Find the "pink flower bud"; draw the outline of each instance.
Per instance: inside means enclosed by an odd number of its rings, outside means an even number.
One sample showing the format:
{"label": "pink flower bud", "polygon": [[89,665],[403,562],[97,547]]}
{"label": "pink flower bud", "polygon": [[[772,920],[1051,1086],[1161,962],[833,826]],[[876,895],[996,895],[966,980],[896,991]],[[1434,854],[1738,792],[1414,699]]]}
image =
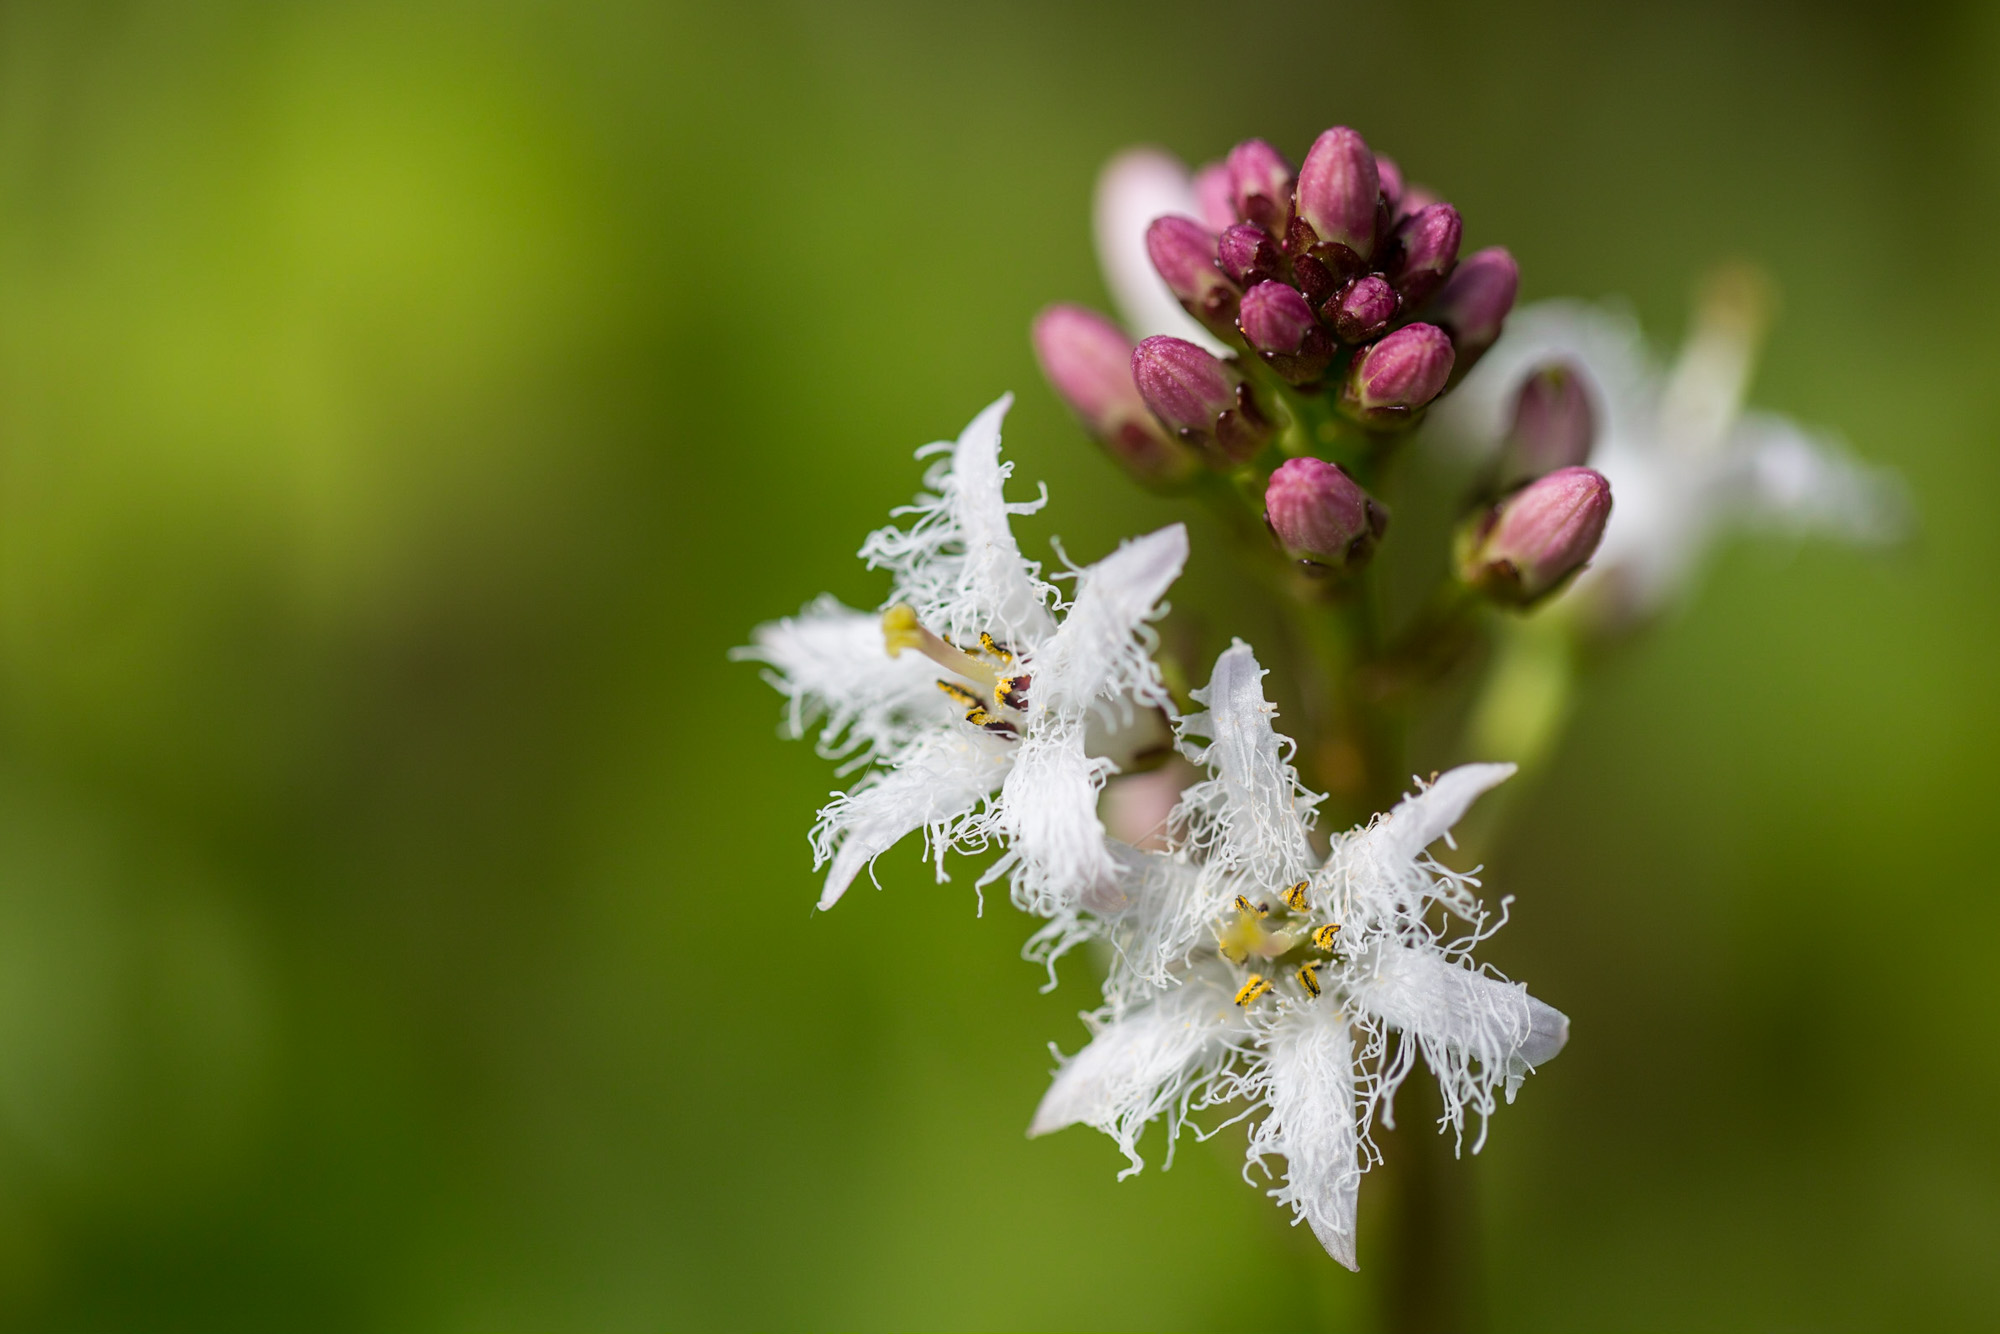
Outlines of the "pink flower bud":
{"label": "pink flower bud", "polygon": [[1595,434],[1594,412],[1581,370],[1571,363],[1558,361],[1543,364],[1529,374],[1518,391],[1511,428],[1503,446],[1501,482],[1510,484],[1539,477],[1559,469],[1578,466],[1587,461]]}
{"label": "pink flower bud", "polygon": [[1193,177],[1192,186],[1201,220],[1210,230],[1219,232],[1238,222],[1235,211],[1230,170],[1225,163],[1210,163],[1200,168]]}
{"label": "pink flower bud", "polygon": [[1401,300],[1389,282],[1379,274],[1371,274],[1355,280],[1346,286],[1322,313],[1332,323],[1335,334],[1341,341],[1351,343],[1362,342],[1379,335],[1401,308]]}
{"label": "pink flower bud", "polygon": [[1449,378],[1454,358],[1451,341],[1436,325],[1410,324],[1358,352],[1343,387],[1340,406],[1352,417],[1372,426],[1385,427],[1413,424],[1415,413],[1439,394]]}
{"label": "pink flower bud", "polygon": [[1224,466],[1252,458],[1273,433],[1273,425],[1257,404],[1249,386],[1238,371],[1192,343],[1166,336],[1154,336],[1141,341],[1131,359],[1131,376],[1148,408],[1183,440],[1207,452],[1211,463]]}
{"label": "pink flower bud", "polygon": [[1518,291],[1519,269],[1511,254],[1502,246],[1481,250],[1463,261],[1438,293],[1429,313],[1431,318],[1452,335],[1461,364],[1468,368],[1498,337]]}
{"label": "pink flower bud", "polygon": [[1463,226],[1458,212],[1449,203],[1435,203],[1406,218],[1396,229],[1400,253],[1394,276],[1395,285],[1407,306],[1417,307],[1443,284],[1456,264]]}
{"label": "pink flower bud", "polygon": [[1155,219],[1146,232],[1146,244],[1151,263],[1183,306],[1206,326],[1224,336],[1233,335],[1239,291],[1217,266],[1217,244],[1215,236],[1192,219],[1170,215]]}
{"label": "pink flower bud", "polygon": [[1288,558],[1314,566],[1336,569],[1357,566],[1368,558],[1386,529],[1389,514],[1338,466],[1313,457],[1287,459],[1272,475],[1266,488],[1265,520]]}
{"label": "pink flower bud", "polygon": [[1297,289],[1281,282],[1269,281],[1257,285],[1243,295],[1238,324],[1248,344],[1290,384],[1306,384],[1318,380],[1332,359],[1336,348]]}
{"label": "pink flower bud", "polygon": [[1588,562],[1601,541],[1612,504],[1610,487],[1603,475],[1584,467],[1567,467],[1544,476],[1489,509],[1460,535],[1459,577],[1497,602],[1524,607],[1552,593]]}
{"label": "pink flower bud", "polygon": [[1400,168],[1392,159],[1377,153],[1375,157],[1381,197],[1386,203],[1392,217],[1398,216],[1398,208],[1404,189],[1404,184]]}
{"label": "pink flower bud", "polygon": [[1249,222],[1231,226],[1222,232],[1218,244],[1219,261],[1224,273],[1245,290],[1259,282],[1282,280],[1286,267],[1282,252],[1273,237],[1262,228]]}
{"label": "pink flower bud", "polygon": [[1296,191],[1296,215],[1306,226],[1295,252],[1309,252],[1344,278],[1373,255],[1380,181],[1376,162],[1359,133],[1341,126],[1321,134],[1310,149],[1300,169]]}
{"label": "pink flower bud", "polygon": [[1036,317],[1032,329],[1033,346],[1045,375],[1094,437],[1137,477],[1150,484],[1163,485],[1185,479],[1199,463],[1189,447],[1169,434],[1148,409],[1132,378],[1133,343],[1115,324],[1095,312],[1072,304],[1048,307]]}
{"label": "pink flower bud", "polygon": [[1294,176],[1290,163],[1265,141],[1253,139],[1239,144],[1228,153],[1226,165],[1230,175],[1231,198],[1236,216],[1246,222],[1255,223],[1274,235],[1284,235],[1289,227]]}

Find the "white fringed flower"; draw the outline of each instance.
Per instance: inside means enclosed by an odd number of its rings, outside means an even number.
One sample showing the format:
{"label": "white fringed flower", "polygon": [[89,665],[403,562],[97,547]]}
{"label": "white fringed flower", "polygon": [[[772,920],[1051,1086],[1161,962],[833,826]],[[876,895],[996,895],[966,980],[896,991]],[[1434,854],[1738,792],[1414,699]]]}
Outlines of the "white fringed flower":
{"label": "white fringed flower", "polygon": [[1010,503],[1002,492],[1012,467],[999,459],[1001,422],[1012,401],[1007,395],[976,417],[957,441],[928,446],[919,455],[945,454],[925,476],[926,492],[897,514],[915,516],[907,529],[888,527],[869,535],[860,552],[869,565],[890,571],[893,590],[882,614],[859,613],[823,596],[795,617],[760,626],[744,656],[768,664],[766,679],[789,698],[788,729],[795,735],[819,721],[821,753],[871,770],[823,809],[812,837],[818,865],[831,865],[818,906],[831,907],[873,858],[912,832],[923,830],[939,867],[948,848],[975,849],[997,840],[1008,850],[987,878],[1010,873],[1016,900],[1031,911],[1060,918],[1093,897],[1115,903],[1117,871],[1094,807],[1105,778],[1146,748],[1164,749],[1166,695],[1150,657],[1150,620],[1187,557],[1186,533],[1178,523],[1131,542],[1076,575],[1076,595],[1066,606],[1012,537],[1010,517],[1038,510],[1046,500]]}
{"label": "white fringed flower", "polygon": [[1839,442],[1776,415],[1742,409],[1756,348],[1758,317],[1741,293],[1721,284],[1696,313],[1695,326],[1674,367],[1664,370],[1653,360],[1631,315],[1622,309],[1560,300],[1515,312],[1501,339],[1453,393],[1434,407],[1428,429],[1460,448],[1491,449],[1504,437],[1521,383],[1533,370],[1552,361],[1567,361],[1585,370],[1599,433],[1589,463],[1608,479],[1617,502],[1598,552],[1563,602],[1576,613],[1616,624],[1661,610],[1689,584],[1712,540],[1730,528],[1764,529],[1800,535],[1823,534],[1858,544],[1880,543],[1897,537],[1905,526],[1905,497],[1894,473],[1857,462]]}
{"label": "white fringed flower", "polygon": [[1093,227],[1100,266],[1114,303],[1129,333],[1136,339],[1166,334],[1196,343],[1220,357],[1231,351],[1185,311],[1153,266],[1145,245],[1146,230],[1155,219],[1170,214],[1200,219],[1201,214],[1188,169],[1175,157],[1158,148],[1141,147],[1126,150],[1108,161],[1098,177],[1093,206]]}
{"label": "white fringed flower", "polygon": [[1561,1050],[1568,1020],[1512,982],[1473,963],[1472,949],[1503,924],[1478,902],[1473,876],[1445,868],[1428,854],[1478,796],[1514,772],[1511,765],[1467,765],[1443,775],[1367,825],[1336,838],[1327,856],[1314,856],[1309,839],[1316,797],[1300,786],[1251,650],[1239,642],[1221,656],[1201,700],[1208,710],[1182,719],[1183,748],[1211,777],[1189,789],[1174,817],[1175,852],[1125,853],[1129,906],[1097,915],[1115,956],[1104,1009],[1089,1018],[1095,1037],[1060,1069],[1032,1124],[1031,1135],[1082,1122],[1111,1134],[1137,1171],[1137,1139],[1148,1121],[1165,1115],[1171,1137],[1188,1110],[1238,1099],[1263,1114],[1251,1132],[1250,1161],[1284,1160],[1285,1179],[1271,1194],[1294,1209],[1336,1259],[1353,1268],[1355,1204],[1360,1176],[1378,1157],[1369,1133],[1378,1106],[1389,1121],[1393,1095],[1420,1055],[1439,1079],[1447,1125],[1462,1139],[1468,1110],[1481,1119],[1472,1147],[1477,1152],[1499,1095],[1511,1100],[1523,1076]]}

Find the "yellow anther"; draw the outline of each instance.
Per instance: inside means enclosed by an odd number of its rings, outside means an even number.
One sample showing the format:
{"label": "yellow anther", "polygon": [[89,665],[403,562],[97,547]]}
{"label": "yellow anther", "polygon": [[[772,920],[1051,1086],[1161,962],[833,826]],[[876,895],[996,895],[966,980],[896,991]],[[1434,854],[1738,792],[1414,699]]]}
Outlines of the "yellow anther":
{"label": "yellow anther", "polygon": [[1287,907],[1295,912],[1304,913],[1308,911],[1309,905],[1306,892],[1309,881],[1302,880],[1282,891],[1282,898]]}
{"label": "yellow anther", "polygon": [[1271,981],[1259,974],[1252,974],[1235,995],[1234,1003],[1239,1006],[1247,1006],[1257,999],[1271,991],[1272,987]]}
{"label": "yellow anther", "polygon": [[1341,928],[1339,924],[1328,924],[1315,929],[1311,937],[1313,946],[1323,952],[1331,952],[1334,948],[1337,935]]}
{"label": "yellow anther", "polygon": [[980,636],[980,643],[983,650],[991,656],[998,659],[1003,665],[1013,662],[1013,655],[1007,648],[997,643],[989,633],[982,632]]}
{"label": "yellow anther", "polygon": [[996,684],[994,694],[996,702],[1002,707],[1022,711],[1027,705],[1027,688],[1031,679],[1025,674],[1000,677]]}
{"label": "yellow anther", "polygon": [[1316,998],[1321,994],[1321,986],[1317,978],[1316,972],[1321,965],[1316,961],[1309,961],[1299,968],[1296,975],[1301,984],[1311,997]]}
{"label": "yellow anther", "polygon": [[1239,913],[1260,918],[1268,915],[1268,906],[1253,904],[1244,896],[1239,894],[1234,897],[1234,905]]}

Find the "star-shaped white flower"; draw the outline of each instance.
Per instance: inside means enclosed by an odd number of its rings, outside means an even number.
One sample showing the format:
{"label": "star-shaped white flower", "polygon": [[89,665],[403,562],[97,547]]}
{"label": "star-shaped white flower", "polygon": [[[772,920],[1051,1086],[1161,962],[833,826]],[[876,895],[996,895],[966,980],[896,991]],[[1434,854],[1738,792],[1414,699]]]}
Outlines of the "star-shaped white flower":
{"label": "star-shaped white flower", "polygon": [[868,536],[860,555],[892,576],[892,592],[883,613],[855,612],[824,596],[796,616],[761,626],[743,656],[767,663],[766,679],[790,700],[788,727],[795,734],[821,721],[820,751],[870,771],[822,810],[812,837],[817,865],[831,865],[818,906],[830,908],[871,860],[910,833],[924,830],[942,880],[944,852],[1001,843],[1006,852],[981,884],[1007,873],[1020,906],[1045,916],[1071,915],[1081,902],[1116,902],[1117,869],[1095,810],[1103,780],[1148,747],[1164,750],[1167,695],[1151,659],[1150,619],[1187,558],[1187,534],[1178,523],[1122,545],[1107,558],[1076,573],[1075,598],[1066,604],[1014,540],[1009,518],[1038,510],[1047,499],[1009,503],[1002,492],[1012,467],[999,458],[1001,421],[1012,400],[1007,395],[977,416],[957,441],[928,446],[918,455],[944,454],[925,476],[926,492],[898,514],[915,518],[907,529],[887,527]]}
{"label": "star-shaped white flower", "polygon": [[1187,793],[1175,819],[1177,850],[1166,855],[1125,852],[1129,907],[1099,914],[1116,959],[1090,1044],[1063,1065],[1031,1123],[1031,1135],[1082,1122],[1111,1134],[1137,1171],[1136,1142],[1146,1123],[1164,1116],[1171,1141],[1188,1110],[1240,1099],[1261,1115],[1250,1138],[1250,1161],[1283,1158],[1286,1178],[1271,1194],[1294,1209],[1337,1261],[1355,1267],[1355,1211],[1359,1177],[1379,1157],[1369,1135],[1378,1106],[1388,1120],[1394,1093],[1420,1054],[1439,1079],[1447,1124],[1462,1136],[1467,1110],[1480,1116],[1475,1153],[1500,1093],[1510,1100],[1525,1074],[1557,1053],[1567,1039],[1568,1020],[1514,983],[1472,963],[1472,949],[1501,925],[1477,901],[1473,877],[1446,868],[1427,854],[1479,795],[1513,773],[1511,765],[1467,765],[1445,774],[1366,826],[1338,837],[1324,859],[1313,854],[1309,835],[1315,797],[1300,786],[1251,650],[1240,642],[1220,657],[1209,687],[1196,695],[1208,711],[1182,719],[1184,749],[1212,775]]}
{"label": "star-shaped white flower", "polygon": [[1698,308],[1692,333],[1671,370],[1657,365],[1630,314],[1619,308],[1564,301],[1546,302],[1514,313],[1503,336],[1458,389],[1435,409],[1427,430],[1459,447],[1490,451],[1506,433],[1519,387],[1531,372],[1554,361],[1582,368],[1598,429],[1589,464],[1608,479],[1617,502],[1596,555],[1563,602],[1575,613],[1614,623],[1643,617],[1668,605],[1690,583],[1713,539],[1732,527],[1831,536],[1858,544],[1881,543],[1900,535],[1907,506],[1894,473],[1859,463],[1837,441],[1773,414],[1742,409],[1756,348],[1759,317],[1724,283]]}

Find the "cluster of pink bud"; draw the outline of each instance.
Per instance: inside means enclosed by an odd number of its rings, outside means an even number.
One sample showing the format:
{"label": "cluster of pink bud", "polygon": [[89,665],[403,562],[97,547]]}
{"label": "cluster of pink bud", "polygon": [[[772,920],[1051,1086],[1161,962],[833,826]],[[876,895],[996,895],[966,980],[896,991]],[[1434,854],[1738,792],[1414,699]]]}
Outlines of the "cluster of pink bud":
{"label": "cluster of pink bud", "polygon": [[1183,306],[1214,334],[1266,362],[1285,382],[1309,392],[1337,382],[1340,410],[1374,430],[1405,426],[1495,341],[1514,299],[1519,271],[1505,249],[1486,249],[1460,262],[1461,220],[1456,208],[1404,183],[1396,164],[1372,153],[1358,132],[1340,126],[1320,134],[1296,172],[1278,151],[1260,140],[1247,141],[1197,175],[1194,188],[1203,218],[1163,217],[1153,223],[1146,241],[1154,266]]}

